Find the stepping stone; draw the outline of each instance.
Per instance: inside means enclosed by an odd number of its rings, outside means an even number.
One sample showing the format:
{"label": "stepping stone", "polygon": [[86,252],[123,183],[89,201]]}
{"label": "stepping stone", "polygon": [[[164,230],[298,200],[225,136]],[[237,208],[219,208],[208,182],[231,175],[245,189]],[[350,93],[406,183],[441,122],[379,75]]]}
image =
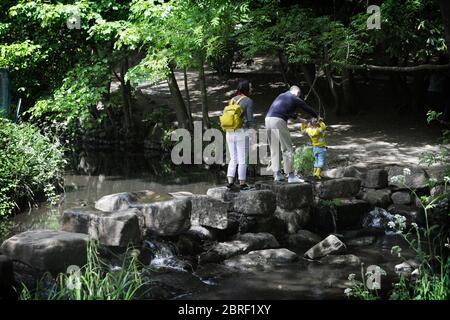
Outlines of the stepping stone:
{"label": "stepping stone", "polygon": [[4,241],[0,248],[3,253],[12,259],[21,261],[41,271],[49,271],[53,273],[61,272],[65,272],[70,265],[75,265],[81,268],[86,263],[87,257],[88,234],[74,233],[62,231],[44,230],[35,230],[33,231],[27,231],[16,235]]}

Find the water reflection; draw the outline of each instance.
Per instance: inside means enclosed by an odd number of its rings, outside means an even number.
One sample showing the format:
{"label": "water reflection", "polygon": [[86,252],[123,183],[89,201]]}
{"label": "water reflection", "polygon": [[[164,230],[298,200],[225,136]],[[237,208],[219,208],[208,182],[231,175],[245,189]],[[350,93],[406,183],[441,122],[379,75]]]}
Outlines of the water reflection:
{"label": "water reflection", "polygon": [[93,207],[96,200],[105,195],[122,192],[130,192],[144,190],[151,190],[159,193],[188,192],[196,194],[205,194],[208,188],[224,183],[223,173],[216,169],[207,169],[200,165],[182,166],[175,166],[171,164],[170,159],[150,158],[142,154],[106,153],[89,153],[83,152],[77,155],[70,155],[69,160],[69,165],[64,176],[65,192],[62,196],[60,205],[56,208],[51,208],[47,205],[43,204],[37,208],[33,208],[15,216],[10,221],[13,225],[10,229],[9,234],[35,229],[60,229],[60,217],[65,209],[77,207]]}

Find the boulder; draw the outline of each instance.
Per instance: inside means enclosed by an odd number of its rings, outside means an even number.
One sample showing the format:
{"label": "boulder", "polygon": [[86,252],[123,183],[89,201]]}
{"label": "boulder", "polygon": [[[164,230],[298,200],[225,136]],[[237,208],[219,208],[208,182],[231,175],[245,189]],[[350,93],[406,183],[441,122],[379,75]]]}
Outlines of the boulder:
{"label": "boulder", "polygon": [[228,234],[245,233],[250,232],[254,228],[256,224],[256,220],[257,216],[249,216],[242,213],[233,212],[229,212],[228,218],[229,220],[229,229],[227,233]]}
{"label": "boulder", "polygon": [[446,198],[449,199],[450,199],[450,185],[447,186],[447,187],[444,185],[438,185],[431,188],[430,193],[430,195],[434,198],[441,196]]}
{"label": "boulder", "polygon": [[214,236],[212,232],[208,229],[204,227],[200,226],[191,226],[185,233],[190,236],[199,240],[200,241],[212,241],[214,240]]}
{"label": "boulder", "polygon": [[319,203],[311,217],[311,222],[310,224],[313,229],[319,232],[326,233],[358,228],[360,227],[364,216],[369,210],[369,204],[363,200],[351,199],[336,199],[329,203],[324,201]]}
{"label": "boulder", "polygon": [[328,169],[322,172],[322,176],[326,178],[333,179],[341,178],[344,177],[345,171],[345,167],[337,167],[339,168]]}
{"label": "boulder", "polygon": [[450,208],[450,200],[446,198],[444,198],[444,199],[436,201],[434,204],[433,208],[431,208],[428,212],[428,221],[430,226],[436,225],[443,226],[447,225],[448,227],[450,224],[450,214],[449,216]]}
{"label": "boulder", "polygon": [[346,248],[345,244],[341,241],[334,235],[330,235],[309,249],[304,255],[307,258],[312,260],[321,258],[330,254],[336,254],[344,251]]}
{"label": "boulder", "polygon": [[327,264],[335,266],[351,266],[355,267],[361,265],[361,259],[358,257],[352,254],[348,254],[346,255],[329,255],[322,258],[320,260],[321,263]]}
{"label": "boulder", "polygon": [[362,200],[368,202],[371,206],[376,207],[387,208],[391,203],[391,191],[388,189],[381,189],[377,190],[371,189],[366,189],[362,196]]}
{"label": "boulder", "polygon": [[394,192],[391,196],[392,202],[396,205],[408,205],[412,203],[412,198],[411,194],[407,191],[396,191],[398,192]]}
{"label": "boulder", "polygon": [[349,166],[342,168],[344,169],[343,172],[342,177],[348,177],[357,178],[361,180],[363,180],[364,179],[367,172],[367,168],[364,167],[364,168],[353,166]]}
{"label": "boulder", "polygon": [[443,183],[444,181],[444,177],[450,175],[450,172],[447,165],[435,165],[433,166],[427,167],[424,169],[430,178],[435,180],[439,183]]}
{"label": "boulder", "polygon": [[88,211],[73,209],[64,211],[62,222],[62,231],[88,234],[91,239],[98,240],[101,244],[109,246],[127,247],[130,244],[139,244],[142,240],[142,230],[139,221],[139,217],[143,217],[138,209],[131,209],[123,210],[107,214],[96,211]]}
{"label": "boulder", "polygon": [[355,196],[359,193],[361,185],[361,180],[357,178],[344,177],[338,179],[330,180],[318,183],[318,194],[320,198],[325,199],[331,200],[337,198],[349,198]]}
{"label": "boulder", "polygon": [[406,223],[408,224],[412,223],[416,223],[420,225],[423,225],[425,220],[424,213],[423,209],[415,206],[413,205],[391,205],[388,209],[389,212],[394,215],[398,214],[399,215],[406,217]]}
{"label": "boulder", "polygon": [[[429,177],[425,170],[419,167],[411,167],[393,166],[388,168],[389,185],[396,189],[405,189],[409,188],[414,189],[424,189],[428,187],[428,183]],[[404,184],[398,181],[392,180],[394,176],[405,176],[405,182]]]}
{"label": "boulder", "polygon": [[288,211],[302,208],[310,206],[313,202],[313,189],[311,184],[304,183],[300,184],[283,184],[272,182],[265,182],[263,183],[256,184],[256,187],[262,190],[270,190],[275,193],[276,197],[277,205],[280,208]]}
{"label": "boulder", "polygon": [[220,242],[215,244],[204,253],[200,255],[199,260],[200,263],[217,262],[224,260],[233,256],[255,250],[271,248],[275,248],[279,247],[278,241],[276,240],[274,236],[268,233],[260,233],[254,234],[250,233],[246,233],[239,236],[234,241]]}
{"label": "boulder", "polygon": [[148,190],[133,192],[126,192],[108,195],[104,196],[97,201],[96,200],[95,207],[96,209],[104,212],[111,212],[120,210],[124,210],[130,208],[135,203],[149,203],[162,201],[171,199],[173,197],[171,195],[158,193]]}
{"label": "boulder", "polygon": [[143,214],[145,223],[145,227],[150,233],[161,236],[172,236],[180,234],[185,231],[189,230],[191,224],[190,220],[191,216],[192,204],[190,198],[185,197],[165,201],[140,205],[140,209]]}
{"label": "boulder", "polygon": [[365,237],[360,237],[346,241],[346,244],[350,247],[354,247],[367,246],[372,244],[375,243],[376,239],[376,237],[372,236],[363,236]]}
{"label": "boulder", "polygon": [[386,170],[382,169],[370,169],[372,170],[368,170],[364,176],[362,185],[367,188],[382,189],[387,187],[388,185],[388,173]]}
{"label": "boulder", "polygon": [[191,225],[198,225],[216,228],[217,229],[226,229],[228,226],[228,212],[230,208],[230,203],[226,202],[204,195],[199,195],[190,198],[192,204],[191,221]]}
{"label": "boulder", "polygon": [[278,241],[276,239],[272,234],[266,233],[246,233],[239,235],[236,237],[236,241],[237,240],[245,242],[249,244],[249,249],[252,250],[262,249],[269,248],[275,248],[279,247]]}
{"label": "boulder", "polygon": [[310,209],[308,206],[307,208],[295,209],[289,211],[278,207],[274,213],[276,217],[285,223],[289,234],[294,234],[308,223],[310,218]]}
{"label": "boulder", "polygon": [[289,235],[288,240],[288,244],[290,248],[309,248],[322,240],[322,238],[318,235],[314,233],[307,230],[300,230],[295,234],[293,234]]}
{"label": "boulder", "polygon": [[211,188],[207,190],[206,195],[215,199],[228,202],[228,201],[232,201],[239,193],[238,192],[234,192],[230,190],[226,187],[214,187],[216,188]]}
{"label": "boulder", "polygon": [[252,190],[244,192],[240,192],[238,196],[234,199],[233,204],[233,211],[247,215],[272,215],[276,208],[276,195],[272,191],[268,190]]}
{"label": "boulder", "polygon": [[223,262],[225,266],[236,269],[240,271],[252,271],[256,269],[270,269],[278,265],[295,262],[298,258],[297,254],[285,248],[279,249],[272,249],[260,250],[252,251],[247,254],[238,256],[228,259]]}
{"label": "boulder", "polygon": [[354,229],[360,227],[364,216],[369,210],[370,207],[368,203],[363,200],[351,199],[340,199],[336,207],[337,215],[337,224],[338,230],[343,230]]}
{"label": "boulder", "polygon": [[13,264],[12,260],[8,257],[4,255],[0,255],[0,301],[4,300],[15,299],[17,296],[16,291],[13,289],[16,284],[14,275]]}
{"label": "boulder", "polygon": [[6,255],[12,259],[21,261],[41,271],[49,271],[53,273],[65,272],[68,266],[73,265],[81,267],[86,263],[88,238],[86,234],[47,230],[36,230],[32,231],[27,231],[16,235],[4,241],[1,247],[1,251]]}
{"label": "boulder", "polygon": [[254,223],[249,230],[250,232],[257,233],[263,232],[264,233],[269,233],[275,236],[278,241],[284,242],[285,238],[287,238],[288,234],[287,226],[285,222],[274,215],[268,216],[254,216]]}

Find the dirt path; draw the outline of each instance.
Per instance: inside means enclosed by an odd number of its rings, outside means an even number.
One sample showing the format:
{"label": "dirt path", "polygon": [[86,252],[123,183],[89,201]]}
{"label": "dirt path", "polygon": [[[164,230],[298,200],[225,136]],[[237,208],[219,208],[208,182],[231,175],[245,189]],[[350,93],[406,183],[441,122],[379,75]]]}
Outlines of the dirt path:
{"label": "dirt path", "polygon": [[[426,152],[435,152],[439,149],[438,142],[440,131],[437,127],[427,125],[424,119],[419,119],[406,115],[400,116],[389,104],[382,91],[377,92],[375,87],[372,93],[375,97],[368,97],[369,101],[377,100],[374,104],[376,108],[363,105],[364,114],[339,117],[334,116],[331,111],[327,113],[326,121],[328,126],[327,140],[329,148],[329,168],[356,163],[373,164],[379,163],[388,164],[419,164],[419,157]],[[241,78],[247,78],[252,82],[254,90],[252,97],[255,103],[255,116],[258,128],[263,128],[264,116],[274,98],[286,89],[283,85],[281,76],[277,71],[278,66],[265,59],[258,59],[251,68],[245,67],[235,72],[232,80],[222,80],[211,71],[207,72],[208,88],[208,98],[211,120],[217,121],[227,101],[235,93],[236,79]],[[173,103],[166,82],[153,86],[142,86],[141,90],[153,100],[155,105],[169,105]],[[192,108],[194,119],[201,120],[201,104],[197,72],[188,72],[189,86],[192,102]],[[298,124],[290,123],[289,126],[296,148],[303,145],[309,141],[298,129]],[[176,73],[180,88],[184,94],[183,73]]]}

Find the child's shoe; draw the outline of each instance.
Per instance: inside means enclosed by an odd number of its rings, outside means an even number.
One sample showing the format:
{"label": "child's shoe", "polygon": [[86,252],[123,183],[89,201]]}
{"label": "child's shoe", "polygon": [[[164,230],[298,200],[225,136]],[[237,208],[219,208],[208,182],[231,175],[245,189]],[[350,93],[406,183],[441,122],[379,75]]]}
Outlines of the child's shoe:
{"label": "child's shoe", "polygon": [[321,180],[321,168],[314,168],[314,172],[313,174],[314,178],[319,179],[317,180]]}

